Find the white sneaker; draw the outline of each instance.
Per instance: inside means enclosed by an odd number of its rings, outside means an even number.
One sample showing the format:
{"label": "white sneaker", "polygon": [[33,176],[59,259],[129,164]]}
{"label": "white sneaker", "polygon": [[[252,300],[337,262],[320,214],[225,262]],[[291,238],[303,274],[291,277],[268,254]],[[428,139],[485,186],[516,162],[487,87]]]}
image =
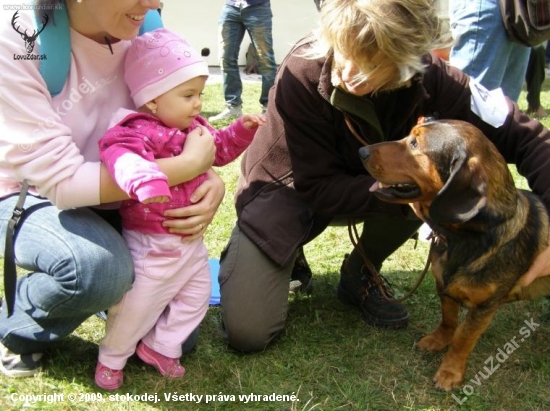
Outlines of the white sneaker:
{"label": "white sneaker", "polygon": [[227,108],[220,113],[214,116],[208,118],[208,121],[211,122],[217,121],[234,117],[239,117],[242,115],[242,111],[241,106],[228,106]]}
{"label": "white sneaker", "polygon": [[2,344],[0,342],[0,372],[9,377],[29,377],[35,375],[41,368],[42,353],[26,354],[15,354]]}

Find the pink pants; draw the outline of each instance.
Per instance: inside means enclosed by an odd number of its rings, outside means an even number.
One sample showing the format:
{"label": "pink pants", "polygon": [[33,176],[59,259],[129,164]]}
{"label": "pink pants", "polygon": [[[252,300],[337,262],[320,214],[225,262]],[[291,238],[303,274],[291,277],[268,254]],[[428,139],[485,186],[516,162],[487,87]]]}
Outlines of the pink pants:
{"label": "pink pants", "polygon": [[115,306],[109,308],[105,336],[99,346],[99,362],[112,369],[123,369],[128,358],[134,353],[138,342],[142,340],[148,347],[170,358],[179,358],[181,354],[181,345],[200,323],[207,312],[211,290],[211,280],[207,250],[201,238],[189,243],[182,243],[180,237],[173,235],[151,235],[125,229],[123,234],[133,257],[135,269],[135,279],[132,287]]}

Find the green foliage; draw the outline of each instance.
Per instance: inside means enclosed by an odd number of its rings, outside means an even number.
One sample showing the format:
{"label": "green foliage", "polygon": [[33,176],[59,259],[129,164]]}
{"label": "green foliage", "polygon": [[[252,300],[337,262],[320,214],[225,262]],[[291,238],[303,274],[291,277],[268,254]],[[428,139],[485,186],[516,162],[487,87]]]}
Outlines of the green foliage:
{"label": "green foliage", "polygon": [[[345,227],[332,227],[307,246],[305,251],[314,273],[315,288],[312,296],[291,297],[286,332],[264,353],[243,355],[226,348],[220,328],[219,308],[211,307],[202,325],[199,342],[195,350],[181,359],[188,373],[183,378],[175,380],[163,379],[155,370],[132,356],[125,369],[125,383],[121,389],[111,394],[96,388],[93,380],[98,344],[104,332],[104,323],[97,318],[90,318],[69,338],[54,344],[46,351],[44,371],[30,379],[10,379],[0,375],[0,409],[75,410],[312,410],[508,410],[542,410],[550,408],[550,367],[547,361],[550,324],[540,317],[548,310],[545,301],[514,303],[503,308],[479,342],[468,363],[466,383],[474,388],[470,397],[461,391],[446,393],[434,390],[431,380],[444,354],[426,354],[414,350],[414,342],[437,326],[441,314],[432,279],[428,277],[409,301],[405,302],[411,315],[408,329],[400,331],[383,331],[366,326],[358,312],[338,302],[335,293],[342,256],[352,248]],[[386,262],[383,271],[398,291],[405,292],[411,288],[426,262],[427,243],[409,241]],[[215,220],[208,229],[205,239],[212,257],[219,256],[234,224],[233,198],[240,165],[236,162],[217,170],[226,183],[227,193]],[[531,317],[540,325],[492,375],[478,385],[470,381],[489,364],[485,362],[516,335]],[[221,85],[207,86],[203,115],[207,117],[224,108]],[[259,112],[259,84],[245,84],[244,112]],[[238,395],[259,395],[296,395],[299,400],[282,402],[239,402]],[[164,400],[164,394],[215,396],[207,406],[204,397],[201,403]],[[48,403],[46,398],[38,402],[18,400],[20,395],[62,394],[65,399]],[[159,401],[126,401],[119,396],[126,394],[141,396],[157,394]],[[545,89],[542,103],[550,108],[549,94]],[[222,395],[234,395],[236,400],[222,401]],[[518,184],[524,184],[522,178],[514,171]],[[453,397],[466,398],[461,406]],[[106,402],[96,401],[99,393]],[[74,401],[69,400],[70,393],[76,397]]]}

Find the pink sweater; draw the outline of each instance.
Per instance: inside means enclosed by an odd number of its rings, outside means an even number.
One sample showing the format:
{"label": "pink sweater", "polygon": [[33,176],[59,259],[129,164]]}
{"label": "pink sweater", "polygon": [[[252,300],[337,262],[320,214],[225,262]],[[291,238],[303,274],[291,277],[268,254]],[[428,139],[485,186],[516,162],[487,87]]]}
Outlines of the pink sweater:
{"label": "pink sweater", "polygon": [[[188,129],[180,131],[179,129],[166,127],[158,118],[148,114],[123,109],[115,114],[115,118],[123,118],[114,127],[110,128],[99,142],[100,157],[107,167],[112,177],[132,200],[123,201],[120,210],[125,228],[151,234],[168,232],[161,224],[165,219],[163,213],[166,209],[183,207],[191,204],[189,200],[190,196],[206,178],[205,173],[193,179],[170,188],[166,177],[160,170],[154,161],[158,158],[165,158],[181,154],[187,134],[200,125],[207,127],[214,138],[216,149],[214,166],[223,166],[237,158],[250,144],[256,131],[246,129],[239,120],[222,130],[216,130],[209,125],[205,119],[199,116]],[[167,196],[171,198],[170,202],[144,204],[140,202],[156,196]]]}
{"label": "pink sweater", "polygon": [[[39,72],[39,61],[17,59],[17,55],[26,54],[24,41],[10,24],[15,11],[1,9],[0,15],[0,197],[19,191],[19,181],[27,178],[33,187],[31,191],[47,198],[58,207],[64,209],[75,207],[96,205],[100,203],[99,187],[100,165],[97,141],[106,132],[111,115],[120,107],[132,109],[133,104],[123,78],[123,64],[129,41],[121,41],[112,45],[113,55],[107,45],[101,45],[71,30],[71,66],[67,81],[61,93],[52,99]],[[20,10],[17,23],[21,28],[32,34],[34,27],[31,11]],[[32,54],[40,54],[38,42]]]}

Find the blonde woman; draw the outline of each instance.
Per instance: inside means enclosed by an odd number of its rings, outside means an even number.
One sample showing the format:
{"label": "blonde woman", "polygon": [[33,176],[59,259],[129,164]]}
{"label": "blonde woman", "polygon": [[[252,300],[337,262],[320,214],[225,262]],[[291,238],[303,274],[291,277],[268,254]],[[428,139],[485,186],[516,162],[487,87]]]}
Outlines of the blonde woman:
{"label": "blonde woman", "polygon": [[[497,91],[489,92],[430,52],[449,46],[440,41],[441,28],[431,0],[324,0],[319,14],[320,24],[317,31],[297,44],[282,63],[269,102],[267,123],[258,133],[244,158],[236,202],[238,220],[221,260],[220,283],[223,325],[229,345],[243,352],[263,350],[284,329],[288,308],[288,287],[301,247],[318,236],[328,225],[352,219],[364,223],[360,242],[374,266],[380,269],[385,259],[417,231],[421,223],[407,206],[393,205],[377,200],[369,190],[375,181],[365,170],[357,153],[361,146],[385,140],[402,139],[421,117],[465,120],[481,128],[510,163],[516,163],[521,173],[528,178],[532,188],[550,208],[550,132],[538,122],[521,113],[516,105]],[[341,301],[359,310],[366,322],[372,326],[399,329],[407,326],[409,317],[405,305],[388,303],[382,296],[358,253],[350,247],[350,254],[342,264],[337,294]]]}

